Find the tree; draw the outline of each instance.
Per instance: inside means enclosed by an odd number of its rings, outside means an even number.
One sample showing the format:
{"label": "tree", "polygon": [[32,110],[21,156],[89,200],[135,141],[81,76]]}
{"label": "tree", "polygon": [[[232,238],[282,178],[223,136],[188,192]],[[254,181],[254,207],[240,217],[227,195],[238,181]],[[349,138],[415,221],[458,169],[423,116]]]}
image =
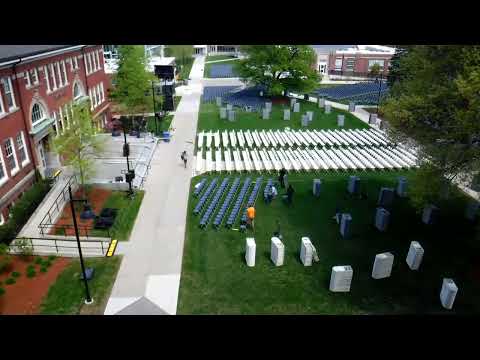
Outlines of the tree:
{"label": "tree", "polygon": [[246,58],[238,61],[237,69],[243,82],[248,82],[265,87],[268,95],[280,95],[284,90],[295,91],[301,93],[307,93],[313,90],[318,84],[320,77],[314,66],[316,55],[312,47],[305,45],[247,45],[241,47],[240,51],[246,55]]}
{"label": "tree", "polygon": [[395,83],[391,90],[391,94],[382,107],[384,113],[390,124],[390,136],[398,141],[412,139],[418,148],[420,160],[423,164],[423,169],[420,173],[428,186],[418,187],[418,193],[414,195],[417,199],[416,203],[419,207],[431,199],[431,194],[426,189],[446,189],[455,178],[467,178],[479,172],[480,160],[480,96],[480,46],[437,45],[433,46],[411,46],[406,53],[399,58],[396,70]]}
{"label": "tree", "polygon": [[55,150],[62,158],[64,164],[72,167],[79,175],[84,198],[85,196],[85,183],[95,172],[93,156],[98,156],[103,152],[104,138],[97,136],[93,122],[89,101],[73,104],[73,113],[69,123],[64,127],[64,131],[59,136],[55,138],[53,142]]}
{"label": "tree", "polygon": [[170,45],[165,48],[165,56],[170,57],[174,57],[176,58],[176,62],[182,66],[183,66],[188,63],[191,58],[192,58],[194,51],[193,45]]}
{"label": "tree", "polygon": [[116,84],[109,97],[117,104],[117,109],[124,113],[140,113],[151,112],[153,109],[153,100],[150,93],[151,89],[151,81],[155,81],[155,76],[147,71],[146,67],[148,62],[144,47],[140,45],[120,45],[118,48],[118,70],[114,77]]}
{"label": "tree", "polygon": [[380,75],[381,69],[380,65],[377,63],[376,63],[372,65],[370,69],[370,74],[372,77],[376,77]]}
{"label": "tree", "polygon": [[402,74],[400,67],[400,63],[401,59],[407,55],[408,49],[412,46],[400,45],[396,47],[395,53],[392,57],[390,61],[389,70],[387,77],[387,84],[391,89],[396,82],[401,80]]}

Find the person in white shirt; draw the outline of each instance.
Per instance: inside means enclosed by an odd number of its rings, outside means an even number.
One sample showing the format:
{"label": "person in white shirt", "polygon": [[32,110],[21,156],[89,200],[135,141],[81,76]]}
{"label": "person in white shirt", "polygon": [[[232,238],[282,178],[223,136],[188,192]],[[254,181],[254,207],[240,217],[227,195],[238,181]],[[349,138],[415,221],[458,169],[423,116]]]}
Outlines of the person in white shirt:
{"label": "person in white shirt", "polygon": [[271,189],[272,199],[276,197],[278,194],[278,192],[275,186],[273,185],[272,184]]}

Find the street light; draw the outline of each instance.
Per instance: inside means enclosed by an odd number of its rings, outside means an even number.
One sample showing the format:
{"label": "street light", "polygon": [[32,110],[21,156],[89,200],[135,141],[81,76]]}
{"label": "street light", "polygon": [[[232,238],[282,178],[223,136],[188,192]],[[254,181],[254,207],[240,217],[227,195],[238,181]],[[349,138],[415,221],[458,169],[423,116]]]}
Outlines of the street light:
{"label": "street light", "polygon": [[75,232],[77,243],[78,248],[81,267],[85,288],[86,295],[85,304],[93,304],[93,299],[91,298],[88,286],[88,282],[86,274],[85,269],[81,247],[79,236],[78,227],[76,219],[75,209],[74,206],[74,202],[87,202],[87,199],[82,199],[74,200],[72,194],[71,186],[69,185],[68,189],[69,189],[70,204],[71,208],[74,225]]}
{"label": "street light", "polygon": [[[379,91],[378,93],[377,104],[376,113],[377,111],[377,115],[378,117],[379,107],[380,97],[382,85],[383,73],[380,73]],[[377,79],[378,81],[378,76]]]}
{"label": "street light", "polygon": [[127,169],[126,180],[129,185],[129,189],[128,194],[129,197],[133,195],[132,182],[134,178],[135,174],[134,175],[134,170],[130,170],[129,161],[129,144],[127,143],[126,132],[126,117],[122,117],[121,119],[122,127],[124,135],[124,146],[123,155],[126,156],[127,162]]}

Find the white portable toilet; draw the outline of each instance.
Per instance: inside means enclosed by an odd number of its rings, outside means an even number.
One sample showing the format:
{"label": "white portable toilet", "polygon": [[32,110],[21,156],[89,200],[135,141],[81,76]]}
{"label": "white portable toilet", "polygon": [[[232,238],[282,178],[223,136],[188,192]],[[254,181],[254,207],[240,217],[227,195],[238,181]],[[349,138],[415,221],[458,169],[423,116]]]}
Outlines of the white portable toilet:
{"label": "white portable toilet", "polygon": [[254,238],[246,238],[246,251],[245,256],[246,262],[248,267],[254,267],[255,265],[256,245]]}

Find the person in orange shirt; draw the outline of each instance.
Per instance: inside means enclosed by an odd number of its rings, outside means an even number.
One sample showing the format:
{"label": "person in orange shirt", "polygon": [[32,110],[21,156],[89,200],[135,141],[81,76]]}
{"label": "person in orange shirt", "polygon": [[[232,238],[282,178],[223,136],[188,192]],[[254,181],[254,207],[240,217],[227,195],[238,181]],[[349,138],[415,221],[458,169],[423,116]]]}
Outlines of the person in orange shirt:
{"label": "person in orange shirt", "polygon": [[247,225],[250,225],[253,230],[254,227],[255,209],[253,206],[252,206],[247,209]]}

